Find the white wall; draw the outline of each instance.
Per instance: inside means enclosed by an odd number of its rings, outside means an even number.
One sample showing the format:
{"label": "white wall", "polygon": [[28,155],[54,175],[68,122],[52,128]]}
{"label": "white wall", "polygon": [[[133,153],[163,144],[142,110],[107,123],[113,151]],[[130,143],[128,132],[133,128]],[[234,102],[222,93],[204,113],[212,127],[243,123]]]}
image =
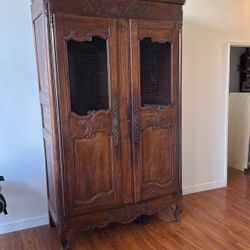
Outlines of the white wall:
{"label": "white wall", "polygon": [[[227,125],[227,97],[228,85],[226,81],[227,51],[226,42],[231,41],[237,41],[250,42],[250,31],[249,27],[250,19],[250,0],[187,0],[184,10],[183,98],[183,180],[184,192],[186,193],[224,186],[226,182],[227,148],[227,133],[225,129]],[[0,133],[0,174],[6,176],[6,181],[3,186],[3,190],[8,199],[9,216],[0,216],[0,233],[32,226],[43,224],[47,222],[47,212],[46,191],[40,116],[34,49],[29,5],[31,0],[1,0],[0,17],[0,46],[1,50],[0,63],[0,108],[1,112]]]}
{"label": "white wall", "polygon": [[3,192],[7,198],[9,216],[0,215],[0,233],[21,229],[47,223],[47,207],[45,177],[40,112],[34,48],[32,25],[30,13],[30,0],[0,0],[0,46],[1,50],[0,61],[0,111],[1,115],[0,124],[0,175],[5,175],[6,181],[0,185],[3,185]]}
{"label": "white wall", "polygon": [[227,67],[229,67],[229,62],[227,57],[228,49],[227,43],[230,41],[250,43],[250,31],[249,27],[250,19],[250,0],[187,0],[184,10],[184,33],[183,37],[184,41],[183,56],[183,179],[184,193],[188,193],[198,191],[219,187],[226,185],[227,156],[227,133],[226,129],[228,121],[227,114],[228,96]]}
{"label": "white wall", "polygon": [[229,102],[229,132],[228,153],[228,166],[244,171],[248,166],[249,141],[250,131],[250,93],[230,93]]}

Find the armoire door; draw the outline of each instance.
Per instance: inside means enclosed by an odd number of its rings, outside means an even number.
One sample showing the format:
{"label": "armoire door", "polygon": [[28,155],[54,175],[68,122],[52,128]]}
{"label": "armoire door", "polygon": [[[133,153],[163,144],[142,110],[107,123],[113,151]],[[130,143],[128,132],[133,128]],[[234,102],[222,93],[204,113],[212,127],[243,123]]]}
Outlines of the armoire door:
{"label": "armoire door", "polygon": [[100,19],[66,16],[56,16],[56,34],[55,38],[57,50],[57,57],[59,76],[58,80],[60,117],[62,134],[62,150],[64,190],[64,202],[66,211],[66,215],[79,215],[83,213],[96,211],[107,208],[115,207],[121,205],[121,190],[120,185],[121,181],[119,132],[119,108],[117,78],[117,29],[116,21],[111,19]]}
{"label": "armoire door", "polygon": [[132,63],[131,67],[132,77],[132,118],[134,166],[135,200],[137,202],[173,192],[178,191],[179,172],[178,151],[178,118],[179,100],[178,96],[179,86],[179,23],[172,22],[158,21],[130,20],[131,38],[131,53]]}

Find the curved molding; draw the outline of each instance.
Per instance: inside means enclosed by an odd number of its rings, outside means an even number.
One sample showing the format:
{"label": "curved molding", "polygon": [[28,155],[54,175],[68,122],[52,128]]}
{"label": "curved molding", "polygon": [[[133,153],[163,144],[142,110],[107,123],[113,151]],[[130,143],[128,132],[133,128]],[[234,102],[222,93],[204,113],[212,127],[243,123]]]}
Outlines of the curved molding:
{"label": "curved molding", "polygon": [[68,34],[64,36],[64,39],[67,41],[73,40],[79,42],[87,42],[85,41],[91,42],[94,36],[95,37],[99,37],[105,40],[107,40],[110,36],[110,29],[108,33],[109,34],[99,31],[95,31],[84,33],[80,33],[74,30],[71,30]]}
{"label": "curved molding", "polygon": [[146,34],[147,33],[143,34],[144,35],[138,37],[138,39],[142,41],[143,40],[148,38],[151,39],[152,44],[153,43],[163,43],[161,44],[167,43],[171,43],[169,44],[173,43],[173,40],[171,36],[168,35],[170,34],[166,34],[166,36],[162,37],[156,36],[155,34],[155,36],[150,33]]}
{"label": "curved molding", "polygon": [[95,117],[93,116],[104,115],[109,115],[110,113],[110,111],[106,110],[97,110],[99,111],[92,110],[94,111],[90,111],[86,114],[88,115],[80,115],[74,112],[71,112],[70,115],[78,119],[87,119]]}
{"label": "curved molding", "polygon": [[99,199],[101,199],[110,198],[114,192],[113,188],[112,190],[111,190],[107,192],[102,192],[92,195],[94,196],[89,199],[85,201],[80,200],[76,200],[75,203],[76,206],[81,205],[81,206],[84,205],[88,205],[92,203],[93,203]]}
{"label": "curved molding", "polygon": [[[139,215],[145,214],[151,216],[174,206],[176,207],[178,206],[178,202],[165,205],[161,206],[161,208],[158,208],[151,203],[146,201],[143,202],[138,204],[135,204],[128,207],[121,209],[111,209],[107,210],[101,214],[97,223],[86,226],[81,230],[86,231],[91,229],[102,228],[103,228],[110,224],[110,223],[117,222],[122,224],[126,224],[130,223],[136,219]],[[175,210],[172,211],[175,212]]]}
{"label": "curved molding", "polygon": [[70,235],[74,232],[81,231],[86,231],[98,228],[103,228],[112,223],[117,222],[122,224],[126,224],[130,223],[135,220],[139,216],[144,214],[151,216],[158,213],[165,211],[170,208],[177,220],[177,214],[178,216],[178,220],[182,210],[182,202],[181,198],[182,194],[179,190],[178,192],[167,195],[162,196],[161,198],[150,200],[144,201],[140,203],[135,204],[131,204],[124,207],[109,209],[102,211],[96,212],[91,218],[91,214],[87,215],[88,219],[87,222],[77,223],[81,221],[80,217],[78,221],[77,217],[70,228],[67,223],[60,231],[61,236]]}
{"label": "curved molding", "polygon": [[[164,29],[159,27],[154,29],[155,30],[149,30],[145,27],[144,27],[140,29],[140,33],[138,35],[138,40],[142,40],[147,38],[151,39],[152,43],[168,43],[172,44],[177,34],[179,35],[179,30],[182,26],[182,23],[180,22],[175,22],[175,24],[168,28]],[[179,14],[182,15],[182,12]]]}
{"label": "curved molding", "polygon": [[154,181],[148,182],[143,184],[143,186],[149,188],[147,187],[154,186],[155,186],[159,188],[164,189],[167,187],[171,186],[173,183],[173,176],[171,176],[170,181],[169,179],[166,183],[162,184],[158,182],[152,182]]}

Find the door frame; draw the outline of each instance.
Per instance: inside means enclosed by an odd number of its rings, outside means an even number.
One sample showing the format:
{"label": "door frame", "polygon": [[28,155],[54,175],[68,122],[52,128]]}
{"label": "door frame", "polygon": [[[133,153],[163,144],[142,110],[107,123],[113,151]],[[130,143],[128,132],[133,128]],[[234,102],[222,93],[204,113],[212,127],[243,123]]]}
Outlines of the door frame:
{"label": "door frame", "polygon": [[224,163],[225,161],[224,170],[224,174],[225,186],[227,186],[228,180],[228,146],[229,118],[229,100],[230,80],[230,67],[231,51],[231,47],[250,47],[250,42],[248,41],[228,41],[224,47],[224,51],[226,55],[225,80],[225,113],[225,139],[224,144],[225,142],[225,146]]}

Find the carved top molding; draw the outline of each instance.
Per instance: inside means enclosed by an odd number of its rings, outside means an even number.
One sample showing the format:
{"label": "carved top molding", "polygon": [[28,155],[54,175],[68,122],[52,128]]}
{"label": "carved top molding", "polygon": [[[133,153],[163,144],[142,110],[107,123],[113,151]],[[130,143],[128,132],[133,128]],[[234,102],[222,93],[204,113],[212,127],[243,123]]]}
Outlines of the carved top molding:
{"label": "carved top molding", "polygon": [[146,5],[142,4],[139,2],[132,3],[120,2],[115,3],[109,2],[106,1],[108,0],[87,0],[85,5],[82,8],[82,13],[87,15],[90,13],[98,16],[102,13],[106,14],[104,15],[109,15],[122,17],[131,16],[137,15],[143,18],[150,14],[151,10],[151,5]]}
{"label": "carved top molding", "polygon": [[69,15],[90,17],[113,18],[135,19],[154,20],[180,21],[181,16],[179,14],[185,1],[183,0],[34,0],[32,4],[32,8],[34,11],[35,18],[41,10],[43,5],[45,6],[48,5],[48,13],[55,15]]}
{"label": "carved top molding", "polygon": [[169,3],[176,4],[180,4],[184,5],[186,1],[187,0],[142,0],[142,2],[153,2],[158,3],[156,2],[163,3]]}
{"label": "carved top molding", "polygon": [[[185,4],[186,0],[138,0],[138,2],[153,2],[168,3],[181,4]],[[44,0],[45,3],[50,2],[55,2],[52,0]],[[32,4],[38,1],[39,0],[31,0],[31,2]]]}

